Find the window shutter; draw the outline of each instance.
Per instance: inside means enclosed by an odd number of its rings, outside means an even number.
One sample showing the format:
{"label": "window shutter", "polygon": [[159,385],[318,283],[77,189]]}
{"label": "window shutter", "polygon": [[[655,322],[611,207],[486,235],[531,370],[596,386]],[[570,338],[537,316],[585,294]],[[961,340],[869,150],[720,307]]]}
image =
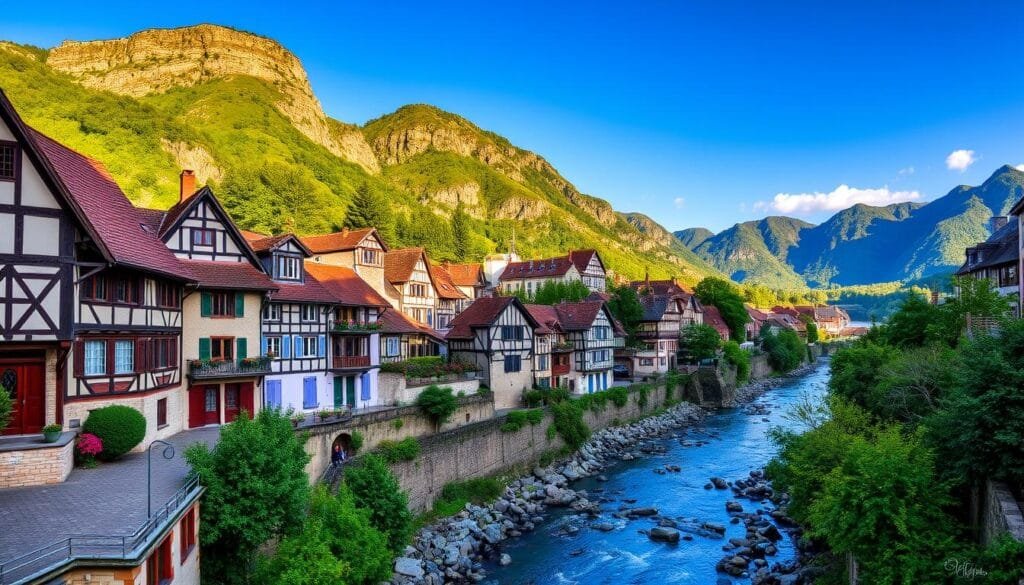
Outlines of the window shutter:
{"label": "window shutter", "polygon": [[212,315],[212,294],[209,292],[201,292],[201,317],[208,317]]}
{"label": "window shutter", "polygon": [[178,356],[178,338],[171,338],[170,344],[169,355],[169,363],[174,367],[179,367]]}
{"label": "window shutter", "polygon": [[211,356],[211,338],[199,338],[199,359],[208,360]]}
{"label": "window shutter", "polygon": [[243,359],[247,357],[247,338],[236,338],[236,359]]}
{"label": "window shutter", "polygon": [[303,356],[302,346],[303,340],[302,336],[297,335],[293,337],[295,346],[294,349],[294,353],[295,357],[299,357]]}
{"label": "window shutter", "polygon": [[282,355],[279,357],[286,358],[291,358],[291,336],[284,335],[281,337],[280,350]]}
{"label": "window shutter", "polygon": [[326,335],[319,335],[318,342],[318,357],[322,358],[326,356]]}
{"label": "window shutter", "polygon": [[150,338],[140,338],[135,340],[134,347],[134,372],[144,372],[148,370],[147,359]]}
{"label": "window shutter", "polygon": [[261,336],[261,355],[267,355],[268,349],[268,342],[267,337],[263,336]]}
{"label": "window shutter", "polygon": [[244,294],[240,293],[235,293],[235,317],[244,317]]}
{"label": "window shutter", "polygon": [[80,377],[84,376],[84,342],[80,341],[75,341],[73,345],[73,372],[76,377]]}

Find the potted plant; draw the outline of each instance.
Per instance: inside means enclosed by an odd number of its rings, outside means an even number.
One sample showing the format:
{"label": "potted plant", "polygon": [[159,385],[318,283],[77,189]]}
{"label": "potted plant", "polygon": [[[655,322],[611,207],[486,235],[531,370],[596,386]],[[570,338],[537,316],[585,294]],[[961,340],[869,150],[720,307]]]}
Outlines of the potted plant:
{"label": "potted plant", "polygon": [[50,424],[43,427],[42,431],[45,443],[55,443],[60,437],[62,433],[62,426],[58,424]]}
{"label": "potted plant", "polygon": [[338,407],[334,409],[333,414],[336,419],[340,420],[344,416],[346,412],[346,408],[344,407]]}
{"label": "potted plant", "polygon": [[301,413],[296,413],[289,416],[294,428],[299,426],[298,425],[302,423],[305,419],[305,415]]}
{"label": "potted plant", "polygon": [[318,415],[321,421],[321,422],[325,422],[333,415],[333,411],[324,409],[320,411],[319,410]]}

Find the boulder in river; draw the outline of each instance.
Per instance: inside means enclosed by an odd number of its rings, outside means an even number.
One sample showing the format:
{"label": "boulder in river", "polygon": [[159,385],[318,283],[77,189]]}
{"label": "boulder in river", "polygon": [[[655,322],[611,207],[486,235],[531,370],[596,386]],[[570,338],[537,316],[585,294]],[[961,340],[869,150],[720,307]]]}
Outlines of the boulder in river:
{"label": "boulder in river", "polygon": [[671,528],[658,526],[651,529],[648,534],[650,539],[655,541],[673,543],[678,543],[680,539],[680,534],[678,530]]}

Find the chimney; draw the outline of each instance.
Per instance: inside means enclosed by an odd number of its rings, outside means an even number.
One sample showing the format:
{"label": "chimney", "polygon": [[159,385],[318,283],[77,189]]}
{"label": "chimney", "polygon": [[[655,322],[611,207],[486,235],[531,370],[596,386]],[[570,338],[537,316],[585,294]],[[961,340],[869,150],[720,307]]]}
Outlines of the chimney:
{"label": "chimney", "polygon": [[195,175],[193,170],[189,169],[184,169],[180,174],[180,202],[184,201],[194,194],[196,190],[195,185]]}
{"label": "chimney", "polygon": [[1007,225],[1008,221],[1008,216],[994,216],[990,219],[992,232],[994,233],[1003,227]]}

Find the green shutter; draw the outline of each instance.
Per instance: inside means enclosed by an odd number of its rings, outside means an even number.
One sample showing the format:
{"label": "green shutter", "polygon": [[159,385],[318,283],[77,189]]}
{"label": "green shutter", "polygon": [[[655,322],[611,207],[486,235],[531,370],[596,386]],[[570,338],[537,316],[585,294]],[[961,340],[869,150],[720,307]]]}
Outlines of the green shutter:
{"label": "green shutter", "polygon": [[207,360],[211,358],[211,338],[199,338],[199,358],[202,359],[207,359]]}
{"label": "green shutter", "polygon": [[247,338],[236,338],[236,359],[243,359],[247,357]]}
{"label": "green shutter", "polygon": [[244,317],[244,294],[240,293],[235,293],[235,317]]}
{"label": "green shutter", "polygon": [[212,315],[212,294],[208,292],[201,292],[201,317],[208,317]]}

